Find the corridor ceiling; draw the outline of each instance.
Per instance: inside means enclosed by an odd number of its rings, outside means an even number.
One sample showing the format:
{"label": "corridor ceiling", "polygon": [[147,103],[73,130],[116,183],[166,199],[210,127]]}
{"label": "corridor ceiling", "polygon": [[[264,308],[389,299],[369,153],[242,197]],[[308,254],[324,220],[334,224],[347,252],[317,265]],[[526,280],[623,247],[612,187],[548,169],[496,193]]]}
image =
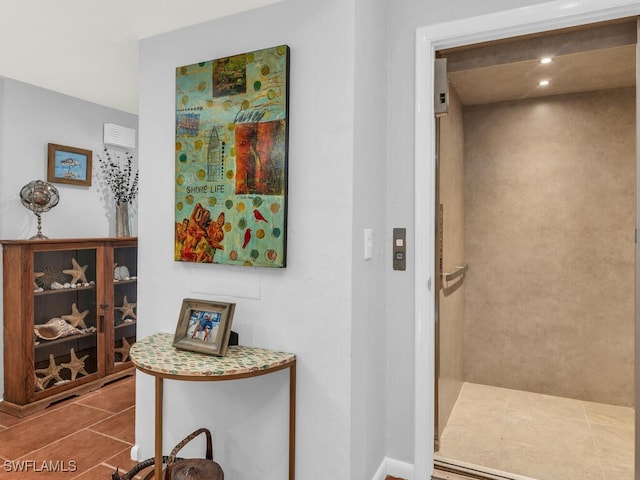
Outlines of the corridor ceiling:
{"label": "corridor ceiling", "polygon": [[169,0],[112,0],[99,2],[83,0],[0,0],[0,75],[34,85],[134,114],[138,113],[138,40],[151,36],[274,3],[281,0]]}

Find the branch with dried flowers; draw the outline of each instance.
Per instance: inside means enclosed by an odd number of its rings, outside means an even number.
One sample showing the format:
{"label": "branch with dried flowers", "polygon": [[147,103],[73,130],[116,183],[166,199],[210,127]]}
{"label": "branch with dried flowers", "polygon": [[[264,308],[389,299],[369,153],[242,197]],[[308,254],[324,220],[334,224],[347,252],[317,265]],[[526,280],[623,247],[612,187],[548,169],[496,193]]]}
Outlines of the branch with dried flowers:
{"label": "branch with dried flowers", "polygon": [[138,192],[138,180],[139,176],[137,168],[134,175],[132,164],[133,162],[133,156],[128,152],[125,153],[125,159],[124,163],[116,153],[113,157],[109,150],[105,148],[104,153],[105,158],[97,155],[101,169],[102,175],[105,182],[112,192],[116,203],[132,203]]}

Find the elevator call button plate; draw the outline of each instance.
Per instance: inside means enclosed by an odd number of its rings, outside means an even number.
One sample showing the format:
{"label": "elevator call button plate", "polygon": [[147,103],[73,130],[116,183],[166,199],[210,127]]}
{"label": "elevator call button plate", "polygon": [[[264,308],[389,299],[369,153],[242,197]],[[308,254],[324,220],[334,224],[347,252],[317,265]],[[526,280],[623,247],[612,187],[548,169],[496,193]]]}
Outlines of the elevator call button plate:
{"label": "elevator call button plate", "polygon": [[406,270],[406,228],[393,228],[393,269],[402,271]]}

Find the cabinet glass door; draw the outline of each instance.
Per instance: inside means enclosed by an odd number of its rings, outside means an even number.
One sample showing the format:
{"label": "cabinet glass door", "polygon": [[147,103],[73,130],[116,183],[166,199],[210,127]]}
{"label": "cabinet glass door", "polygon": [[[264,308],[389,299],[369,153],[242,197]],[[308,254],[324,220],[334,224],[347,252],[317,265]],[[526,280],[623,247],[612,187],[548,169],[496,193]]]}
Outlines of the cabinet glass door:
{"label": "cabinet glass door", "polygon": [[94,377],[100,368],[100,357],[98,337],[98,312],[96,283],[97,279],[97,248],[92,248],[67,250],[39,251],[34,253],[34,291],[33,314],[35,380],[34,389],[36,394],[58,388],[62,389],[72,382],[79,382],[88,377]]}
{"label": "cabinet glass door", "polygon": [[114,248],[113,294],[114,308],[113,314],[114,326],[114,364],[112,368],[116,369],[122,366],[130,367],[129,348],[136,342],[137,306],[137,246],[132,246]]}

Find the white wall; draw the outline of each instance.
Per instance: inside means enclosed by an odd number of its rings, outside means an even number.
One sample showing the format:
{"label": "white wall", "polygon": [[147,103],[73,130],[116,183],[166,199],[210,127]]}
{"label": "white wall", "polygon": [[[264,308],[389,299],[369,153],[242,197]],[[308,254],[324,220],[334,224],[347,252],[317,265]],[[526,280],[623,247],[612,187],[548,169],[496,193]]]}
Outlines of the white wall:
{"label": "white wall", "polygon": [[[385,3],[379,0],[370,14],[364,2],[337,0],[293,0],[144,40],[140,44],[140,184],[139,335],[174,331],[182,298],[193,297],[237,302],[234,327],[240,334],[240,343],[293,352],[298,355],[297,468],[298,478],[364,478],[381,463],[384,447],[384,343],[383,316],[382,264],[384,257],[378,249],[373,260],[365,264],[362,258],[362,227],[374,227],[376,238],[382,238],[384,222],[385,80],[384,31],[374,43],[381,51],[370,52],[366,41],[382,24]],[[290,104],[288,257],[286,269],[278,270],[178,263],[173,261],[175,67],[284,43],[291,48]],[[231,479],[286,478],[286,377],[285,373],[249,380],[197,384],[166,382],[165,387],[165,450],[199,426],[212,427],[216,441],[216,456]],[[153,381],[140,374],[137,392],[136,437],[143,458],[153,454],[153,409],[142,407],[153,404]],[[356,406],[372,414],[351,419]],[[354,98],[357,77],[367,89]],[[370,200],[359,199],[356,206],[354,186]],[[354,117],[354,104],[367,110]],[[355,20],[355,10],[369,17]],[[356,339],[352,329],[367,335]],[[364,69],[355,74],[356,65]]]}
{"label": "white wall", "polygon": [[[11,79],[0,77],[0,240],[28,239],[37,233],[37,221],[35,216],[20,203],[19,192],[22,186],[36,179],[47,180],[47,143],[53,143],[86,149],[94,151],[92,185],[88,187],[55,183],[60,196],[59,204],[50,211],[42,214],[42,232],[50,238],[82,238],[115,236],[115,228],[111,196],[100,184],[98,176],[99,166],[95,155],[103,151],[103,123],[113,123],[137,129],[137,116],[64,95]],[[137,223],[134,206],[132,218],[132,234],[137,234]],[[0,368],[0,379],[4,373]],[[0,309],[3,302],[0,298]]]}
{"label": "white wall", "polygon": [[[386,27],[379,20],[384,4],[326,2],[319,4],[305,0],[291,1],[141,41],[141,166],[142,176],[140,213],[141,252],[140,312],[154,323],[141,322],[141,334],[173,331],[181,299],[192,295],[238,302],[235,324],[242,342],[291,351],[299,354],[298,423],[298,473],[308,478],[369,478],[380,454],[413,463],[413,251],[413,195],[414,36],[416,27],[515,6],[508,0],[485,2],[458,1],[429,5],[413,0],[397,0],[389,10]],[[221,266],[175,264],[172,260],[173,196],[156,194],[173,190],[174,67],[281,43],[290,44],[292,61],[291,90],[289,252],[288,267],[283,271],[247,270]],[[219,458],[236,478],[248,478],[273,456],[279,457],[278,470],[268,476],[275,478],[285,470],[285,438],[258,454],[266,441],[257,422],[250,442],[232,420],[217,434]],[[178,385],[166,391],[167,411],[179,411],[181,403],[195,396],[223,401],[236,393],[237,385]],[[241,418],[243,409],[257,410],[284,423],[286,413],[282,407],[287,378],[282,378],[270,398],[263,395],[261,404],[235,405],[230,414]],[[391,270],[391,228],[408,227],[408,271],[398,272]],[[203,421],[183,409],[179,419],[166,415],[166,444],[170,446]],[[152,410],[138,411],[137,436],[143,456],[151,454]],[[368,263],[361,260],[362,229],[374,229],[374,259]],[[139,379],[138,405],[150,405],[153,400],[150,379]],[[234,461],[253,449],[255,454],[244,472],[237,471]],[[255,394],[274,380],[267,378],[259,385],[245,387]],[[332,321],[330,330],[320,321],[329,306]],[[385,375],[385,399],[379,400],[381,374]],[[378,165],[380,150],[387,152],[386,166]],[[384,324],[384,341],[372,331]],[[375,201],[375,189],[387,207]],[[387,53],[382,50],[388,27]],[[375,312],[384,308],[384,320]],[[385,435],[384,449],[378,436]],[[383,127],[379,115],[387,117]]]}
{"label": "white wall", "polygon": [[[384,272],[389,246],[385,234],[385,164],[387,145],[387,120],[385,96],[387,75],[379,69],[386,61],[387,31],[386,26],[387,0],[356,0],[355,5],[355,98],[353,195],[352,284],[352,340],[351,411],[352,433],[351,479],[371,479],[385,454],[385,421],[386,387],[385,368],[386,354],[385,341],[386,323],[384,289]],[[373,258],[364,261],[364,229],[371,229],[373,233]]]}
{"label": "white wall", "polygon": [[[21,205],[19,194],[20,187],[33,180],[47,180],[47,143],[53,143],[81,148],[94,151],[92,185],[88,187],[54,183],[60,194],[60,203],[50,211],[42,214],[43,233],[51,238],[77,238],[115,235],[115,230],[110,193],[100,183],[97,155],[103,152],[103,124],[109,122],[137,129],[137,116],[6,78],[0,78],[3,87],[0,114],[1,142],[0,147],[0,239],[23,239],[35,235],[37,223],[35,215]],[[135,233],[136,222],[134,217],[132,224]]]}

